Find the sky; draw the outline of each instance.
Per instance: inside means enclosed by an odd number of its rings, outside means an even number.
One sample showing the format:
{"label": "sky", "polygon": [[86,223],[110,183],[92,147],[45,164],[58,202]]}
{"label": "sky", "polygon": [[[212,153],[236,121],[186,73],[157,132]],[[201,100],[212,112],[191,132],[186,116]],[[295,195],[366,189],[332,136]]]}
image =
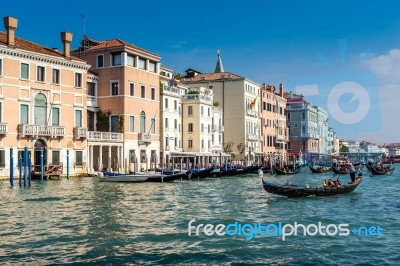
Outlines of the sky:
{"label": "sky", "polygon": [[400,2],[383,0],[379,1],[319,1],[315,0],[291,1],[235,1],[171,1],[73,0],[64,2],[46,1],[9,1],[1,0],[0,15],[17,17],[19,21],[16,36],[50,47],[63,50],[59,32],[68,31],[74,33],[72,48],[76,48],[84,34],[98,41],[118,38],[160,55],[162,64],[177,73],[182,73],[190,67],[204,73],[213,72],[217,56],[217,50],[220,50],[225,71],[239,75],[260,84],[265,83],[277,86],[282,82],[286,91],[302,94],[314,104],[320,106],[328,112],[329,124],[339,137],[354,140],[366,140],[379,144],[400,142],[400,124],[398,103],[400,98],[400,77],[397,73],[400,67]]}

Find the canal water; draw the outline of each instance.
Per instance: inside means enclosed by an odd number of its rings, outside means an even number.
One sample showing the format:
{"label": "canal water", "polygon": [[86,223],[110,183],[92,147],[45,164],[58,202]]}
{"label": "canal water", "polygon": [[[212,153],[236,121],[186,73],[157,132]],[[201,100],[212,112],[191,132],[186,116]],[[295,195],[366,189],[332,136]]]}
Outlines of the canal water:
{"label": "canal water", "polygon": [[[10,188],[8,182],[0,182],[0,264],[7,264],[63,264],[100,264],[153,265],[176,264],[207,265],[211,264],[238,265],[246,264],[257,265],[273,264],[280,265],[347,265],[358,264],[381,265],[398,264],[400,260],[400,201],[399,197],[400,179],[400,164],[391,176],[371,176],[364,170],[364,182],[352,193],[340,196],[324,197],[288,198],[269,194],[263,190],[260,177],[256,175],[159,184],[155,183],[126,184],[118,183],[101,183],[94,177],[54,180],[42,182],[34,181],[30,189],[16,187]],[[300,230],[298,235],[286,236],[284,241],[279,234],[279,222],[283,225],[296,223],[306,225],[322,223],[321,226],[346,224],[349,230],[358,229],[347,235],[303,235]],[[308,168],[303,168],[300,174],[288,177],[265,174],[264,178],[272,182],[321,185],[324,178],[332,178],[334,173],[312,174]],[[207,236],[200,226],[198,237],[194,228],[188,236],[188,224],[192,220],[193,228],[200,224],[231,225],[229,234]],[[241,225],[259,223],[263,225],[272,224],[278,227],[269,227],[269,234],[258,234],[249,239],[249,228],[239,235],[240,230],[234,231]],[[349,181],[349,176],[341,176],[340,180],[343,184]],[[331,234],[336,229],[331,226]]]}

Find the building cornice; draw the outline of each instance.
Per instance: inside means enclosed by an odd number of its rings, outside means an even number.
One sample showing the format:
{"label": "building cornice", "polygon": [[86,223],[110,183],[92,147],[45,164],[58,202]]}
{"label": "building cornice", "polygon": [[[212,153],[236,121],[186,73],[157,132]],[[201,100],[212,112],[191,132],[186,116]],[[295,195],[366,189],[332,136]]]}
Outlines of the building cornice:
{"label": "building cornice", "polygon": [[6,47],[0,47],[0,55],[12,57],[24,60],[30,60],[45,63],[57,65],[65,67],[78,69],[88,71],[91,66],[85,62],[81,62],[72,60],[68,60],[64,58],[51,56],[17,49],[10,49]]}

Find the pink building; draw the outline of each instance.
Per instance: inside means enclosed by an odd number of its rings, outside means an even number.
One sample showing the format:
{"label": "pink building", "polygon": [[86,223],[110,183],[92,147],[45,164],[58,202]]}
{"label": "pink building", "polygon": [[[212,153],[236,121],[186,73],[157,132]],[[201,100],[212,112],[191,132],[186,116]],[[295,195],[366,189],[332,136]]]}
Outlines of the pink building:
{"label": "pink building", "polygon": [[105,168],[122,171],[154,168],[155,164],[159,164],[160,142],[159,124],[160,110],[160,79],[159,75],[160,69],[160,57],[153,53],[118,39],[103,41],[95,41],[84,36],[81,46],[76,50],[72,51],[72,54],[86,61],[92,66],[90,70],[97,78],[93,93],[89,93],[89,97],[93,100],[92,106],[88,110],[88,123],[89,127],[88,142],[88,170],[91,171]]}
{"label": "pink building", "polygon": [[[67,32],[61,32],[61,38],[64,48],[63,53],[55,49],[50,49],[23,39],[15,37],[18,20],[12,17],[5,17],[3,22],[7,32],[0,32],[0,176],[4,177],[9,176],[10,166],[10,156],[14,157],[14,165],[18,165],[17,160],[22,154],[23,149],[27,147],[32,160],[32,164],[36,166],[36,171],[40,160],[40,151],[43,147],[46,174],[66,174],[66,166],[67,150],[69,151],[70,167],[70,174],[86,173],[86,119],[87,100],[85,88],[89,66],[85,61],[70,55],[70,44],[72,40],[72,34]],[[9,154],[12,146],[13,153]],[[16,167],[15,174],[19,173]],[[52,164],[56,168],[51,168]]]}

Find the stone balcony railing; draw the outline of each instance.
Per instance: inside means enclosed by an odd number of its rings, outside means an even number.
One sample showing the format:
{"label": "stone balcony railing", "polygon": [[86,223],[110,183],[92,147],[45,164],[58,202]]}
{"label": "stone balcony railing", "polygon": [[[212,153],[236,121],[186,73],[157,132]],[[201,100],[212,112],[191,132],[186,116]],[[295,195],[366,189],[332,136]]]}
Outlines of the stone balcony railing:
{"label": "stone balcony railing", "polygon": [[178,96],[180,95],[179,93],[179,89],[175,87],[165,86],[163,88],[163,93],[166,94],[174,95]]}
{"label": "stone balcony railing", "polygon": [[65,135],[65,127],[61,126],[54,126],[40,125],[36,125],[20,124],[18,128],[18,133],[19,133],[21,137],[30,136],[42,136],[54,138],[59,137],[64,137]]}
{"label": "stone balcony railing", "polygon": [[182,97],[182,102],[197,102],[204,103],[212,105],[212,97],[206,95],[198,94],[187,94]]}
{"label": "stone balcony railing", "polygon": [[8,124],[6,123],[0,123],[0,135],[1,135],[5,134],[4,135],[8,133]]}
{"label": "stone balcony railing", "polygon": [[260,136],[252,134],[248,134],[247,137],[248,140],[251,141],[259,141],[260,140]]}
{"label": "stone balcony railing", "polygon": [[87,128],[77,127],[75,127],[73,132],[74,134],[74,138],[76,139],[87,138]]}
{"label": "stone balcony railing", "polygon": [[250,116],[257,117],[259,116],[258,112],[254,111],[256,110],[251,109],[247,109],[246,111],[246,115]]}
{"label": "stone balcony railing", "polygon": [[139,133],[138,136],[138,140],[146,143],[151,143],[151,134],[145,133]]}
{"label": "stone balcony railing", "polygon": [[90,107],[98,107],[97,97],[95,96],[89,96],[88,94],[87,99],[87,106]]}
{"label": "stone balcony railing", "polygon": [[123,133],[111,132],[106,132],[92,131],[88,131],[87,138],[88,141],[97,141],[116,142],[122,142],[123,140]]}

